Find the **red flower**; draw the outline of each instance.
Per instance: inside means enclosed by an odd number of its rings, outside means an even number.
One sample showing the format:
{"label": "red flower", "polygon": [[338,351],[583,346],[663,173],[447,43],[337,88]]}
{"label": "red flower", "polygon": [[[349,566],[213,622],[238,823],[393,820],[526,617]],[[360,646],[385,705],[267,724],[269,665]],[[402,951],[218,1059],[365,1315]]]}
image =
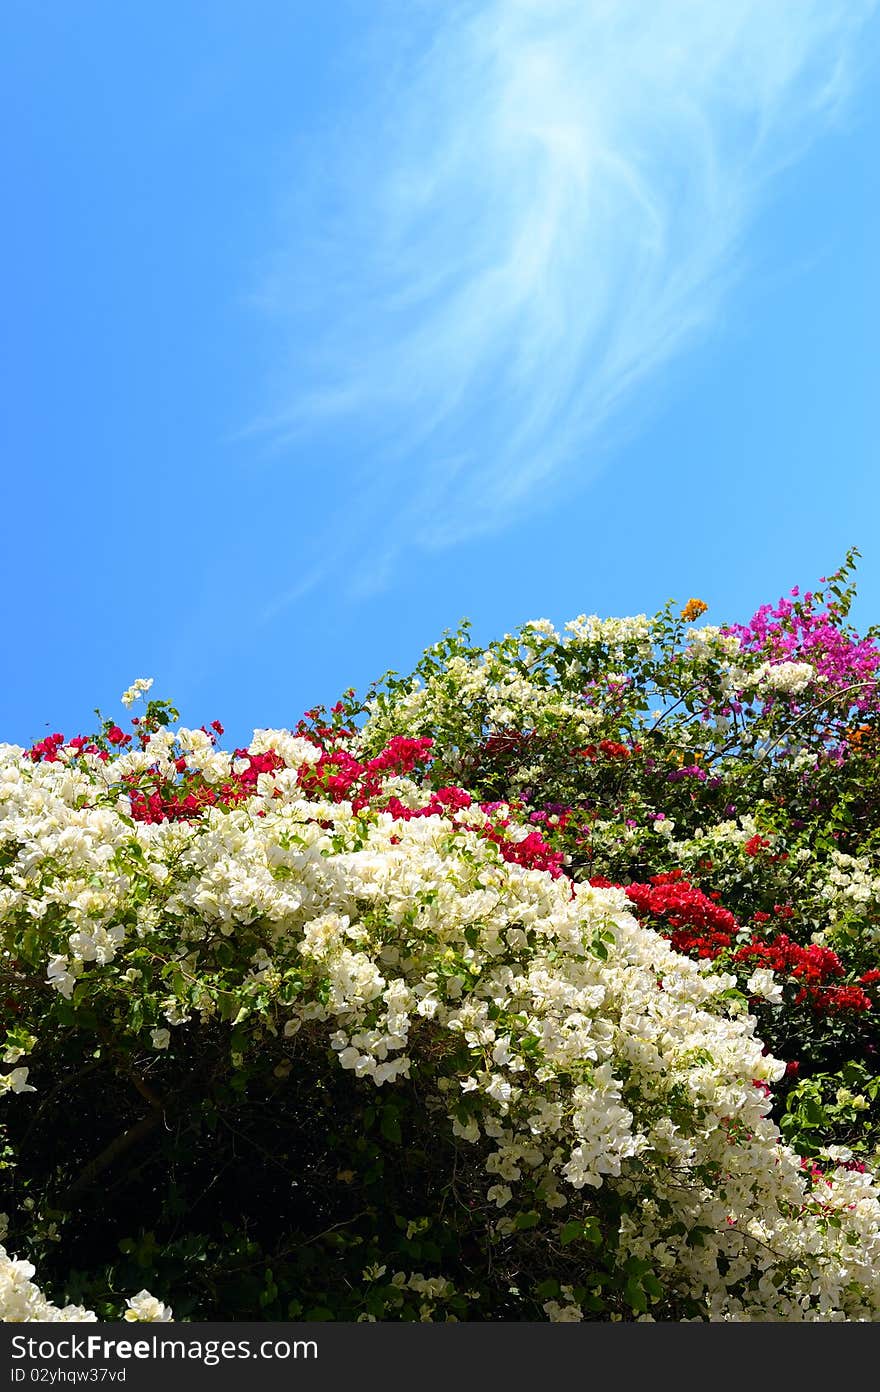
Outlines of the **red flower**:
{"label": "red flower", "polygon": [[696,954],[698,958],[712,959],[731,946],[737,925],[734,915],[717,903],[717,893],[709,896],[688,882],[680,868],[653,876],[648,885],[635,883],[626,887],[627,896],[638,910],[655,918],[665,919],[672,931],[666,934],[677,951]]}
{"label": "red flower", "polygon": [[768,839],[758,834],[756,834],[745,842],[743,849],[752,858],[768,847],[770,843]]}

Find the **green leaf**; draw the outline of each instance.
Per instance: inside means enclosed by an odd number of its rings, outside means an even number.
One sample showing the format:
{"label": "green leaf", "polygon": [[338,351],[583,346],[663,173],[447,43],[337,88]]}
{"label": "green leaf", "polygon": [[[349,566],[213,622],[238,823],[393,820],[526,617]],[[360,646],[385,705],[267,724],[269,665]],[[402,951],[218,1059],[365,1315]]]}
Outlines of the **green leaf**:
{"label": "green leaf", "polygon": [[537,1298],[541,1300],[547,1300],[556,1298],[560,1292],[560,1286],[558,1280],[550,1278],[540,1283],[536,1288],[535,1293]]}
{"label": "green leaf", "polygon": [[647,1310],[648,1301],[639,1278],[633,1276],[627,1280],[624,1292],[626,1300],[634,1312],[643,1313]]}
{"label": "green leaf", "polygon": [[398,1108],[391,1106],[383,1107],[380,1123],[380,1131],[383,1137],[393,1144],[398,1145],[403,1141]]}
{"label": "green leaf", "polygon": [[514,1219],[514,1227],[518,1230],[526,1230],[536,1227],[540,1221],[540,1215],[536,1210],[519,1212]]}

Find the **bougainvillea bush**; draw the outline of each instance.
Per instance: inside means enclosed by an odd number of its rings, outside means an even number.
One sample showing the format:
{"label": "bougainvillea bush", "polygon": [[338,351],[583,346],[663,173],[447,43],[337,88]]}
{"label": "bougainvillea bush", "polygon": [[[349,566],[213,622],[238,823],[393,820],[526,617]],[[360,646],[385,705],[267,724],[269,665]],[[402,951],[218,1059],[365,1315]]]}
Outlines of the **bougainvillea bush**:
{"label": "bougainvillea bush", "polygon": [[49,735],[29,749],[0,745],[0,872],[4,1245],[0,1252],[0,1306],[6,1318],[392,1320],[872,1320],[880,1317],[878,1012],[880,1008],[880,647],[849,624],[854,555],[821,589],[763,607],[747,625],[703,626],[701,600],[625,620],[579,616],[560,632],[543,619],[483,649],[464,627],[428,650],[412,675],[387,674],[362,700],[349,691],[332,711],[312,710],[291,730],[257,730],[247,749],[222,750],[220,724],[192,730],[140,680],[122,698],[131,714],[86,736]]}

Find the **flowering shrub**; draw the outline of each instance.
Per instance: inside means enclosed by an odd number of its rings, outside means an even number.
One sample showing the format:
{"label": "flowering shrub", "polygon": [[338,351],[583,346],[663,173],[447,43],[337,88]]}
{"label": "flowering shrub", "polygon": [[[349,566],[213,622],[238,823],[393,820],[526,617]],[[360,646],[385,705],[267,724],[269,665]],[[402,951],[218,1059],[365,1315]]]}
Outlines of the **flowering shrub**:
{"label": "flowering shrub", "polygon": [[[471,644],[466,627],[433,647],[408,679],[392,674],[370,694],[364,744],[402,733],[435,738],[434,777],[459,776],[476,794],[511,799],[564,857],[564,867],[574,878],[624,886],[641,920],[665,933],[677,948],[735,974],[758,1017],[761,1036],[790,1063],[787,1084],[777,1091],[776,1114],[783,1116],[786,1095],[810,1069],[839,1070],[854,1062],[873,1068],[877,1053],[878,945],[880,938],[880,761],[880,649],[874,629],[862,637],[849,625],[854,551],[823,589],[763,606],[748,625],[695,627],[707,606],[693,599],[678,613],[672,603],[653,618],[602,620],[581,615],[560,635],[549,621],[538,621],[484,650]],[[842,1129],[864,1156],[873,1154],[880,1136],[875,1108]],[[805,1153],[842,1137],[796,1136]]]}
{"label": "flowering shrub", "polygon": [[[458,1319],[862,1320],[880,1318],[880,1196],[872,1174],[878,870],[875,859],[873,641],[848,632],[846,567],[830,588],[745,631],[693,627],[703,602],[633,620],[575,619],[563,638],[544,620],[483,651],[463,631],[431,649],[412,678],[387,677],[361,705],[351,692],[329,713],[310,711],[294,730],[257,730],[248,748],[221,750],[222,727],[175,728],[176,710],[151,698],[127,731],[109,719],[95,735],[0,747],[0,923],[3,933],[5,1176],[12,1258],[0,1258],[4,1318],[114,1318],[130,1289],[129,1318]],[[80,1308],[56,1306],[32,1284],[33,1260],[48,1291]],[[150,692],[140,680],[122,698],[129,709]]]}

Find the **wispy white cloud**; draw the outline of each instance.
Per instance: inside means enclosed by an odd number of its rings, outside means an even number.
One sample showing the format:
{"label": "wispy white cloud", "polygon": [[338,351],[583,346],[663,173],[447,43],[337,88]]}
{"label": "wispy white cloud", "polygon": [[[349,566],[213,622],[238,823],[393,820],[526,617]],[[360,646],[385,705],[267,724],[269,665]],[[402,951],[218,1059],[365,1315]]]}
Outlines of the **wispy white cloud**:
{"label": "wispy white cloud", "polygon": [[[710,328],[741,266],[744,236],[766,197],[771,179],[835,119],[858,76],[859,47],[876,0],[492,0],[462,4],[442,0],[413,10],[412,32],[377,7],[374,37],[381,51],[385,23],[395,58],[337,147],[321,146],[321,169],[299,204],[297,303],[306,305],[283,403],[268,424],[277,437],[320,441],[356,427],[366,474],[349,478],[350,540],[368,530],[375,548],[361,588],[381,583],[401,542],[440,547],[507,523],[538,498],[595,473],[602,431],[636,389]],[[278,307],[279,280],[267,295]]]}

